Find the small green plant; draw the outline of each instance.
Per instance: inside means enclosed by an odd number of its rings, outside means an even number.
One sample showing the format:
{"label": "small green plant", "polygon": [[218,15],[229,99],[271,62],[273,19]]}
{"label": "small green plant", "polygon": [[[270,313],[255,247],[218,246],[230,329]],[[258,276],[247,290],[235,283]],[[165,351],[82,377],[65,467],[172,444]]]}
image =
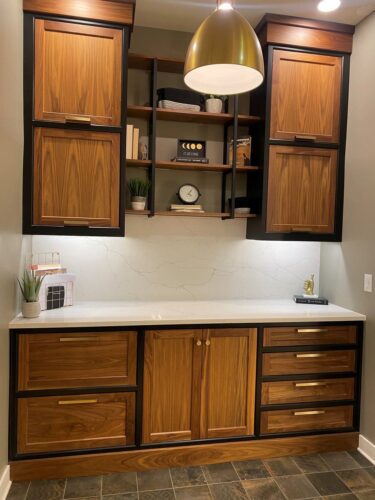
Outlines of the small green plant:
{"label": "small green plant", "polygon": [[32,271],[25,270],[21,282],[18,278],[18,281],[23,297],[26,302],[38,302],[39,298],[39,294],[42,282],[43,282],[44,276],[35,276],[35,273]]}
{"label": "small green plant", "polygon": [[138,178],[134,178],[129,180],[128,184],[128,188],[130,192],[132,197],[147,197],[151,184],[149,180],[143,180]]}

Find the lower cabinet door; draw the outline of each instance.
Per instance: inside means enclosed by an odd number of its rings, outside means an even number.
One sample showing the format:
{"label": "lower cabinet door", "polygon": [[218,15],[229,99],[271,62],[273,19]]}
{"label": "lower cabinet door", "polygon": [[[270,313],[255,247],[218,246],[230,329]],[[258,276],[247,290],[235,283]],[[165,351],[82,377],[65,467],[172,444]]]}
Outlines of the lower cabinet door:
{"label": "lower cabinet door", "polygon": [[204,343],[202,402],[201,427],[201,438],[218,438],[251,435],[254,431],[254,413],[256,366],[256,329],[240,328],[230,328],[226,329],[212,329],[204,332]]}
{"label": "lower cabinet door", "polygon": [[134,444],[135,404],[135,393],[111,393],[109,394],[92,394],[68,396],[36,397],[18,399],[18,436],[17,449],[19,454],[83,449],[121,447]]}
{"label": "lower cabinet door", "polygon": [[187,329],[187,330],[147,331],[145,339],[144,368],[143,413],[143,442],[148,443],[199,439],[199,423],[202,349],[202,330]]}
{"label": "lower cabinet door", "polygon": [[313,431],[335,429],[347,429],[353,427],[353,406],[344,406],[317,408],[310,408],[294,410],[290,409],[286,410],[281,410],[263,411],[261,414],[261,434],[274,434]]}

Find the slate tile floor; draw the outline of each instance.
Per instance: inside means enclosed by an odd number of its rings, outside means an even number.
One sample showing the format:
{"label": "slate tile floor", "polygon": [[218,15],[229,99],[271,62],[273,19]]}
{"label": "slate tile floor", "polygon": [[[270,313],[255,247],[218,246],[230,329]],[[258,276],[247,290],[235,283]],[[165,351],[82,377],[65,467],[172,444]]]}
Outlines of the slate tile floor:
{"label": "slate tile floor", "polygon": [[71,478],[64,480],[34,481],[30,483],[13,483],[6,500],[58,500],[69,499],[92,500],[239,500],[298,500],[302,499],[361,500],[375,500],[375,467],[367,459],[357,452],[336,452],[317,455],[260,460],[208,465],[197,467],[179,468],[140,472],[130,472],[101,476],[81,478]]}

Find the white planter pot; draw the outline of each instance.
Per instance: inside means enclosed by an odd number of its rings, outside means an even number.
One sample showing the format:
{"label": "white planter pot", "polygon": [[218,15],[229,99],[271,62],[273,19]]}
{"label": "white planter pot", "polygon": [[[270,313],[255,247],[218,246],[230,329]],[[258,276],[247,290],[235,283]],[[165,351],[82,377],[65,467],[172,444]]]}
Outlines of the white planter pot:
{"label": "white planter pot", "polygon": [[145,210],[146,204],[147,199],[144,197],[132,197],[131,202],[132,210],[139,211]]}
{"label": "white planter pot", "polygon": [[41,311],[41,307],[39,302],[23,302],[22,305],[22,314],[24,318],[29,318],[27,319],[35,318],[39,317]]}
{"label": "white planter pot", "polygon": [[221,113],[222,111],[223,103],[221,99],[213,98],[209,98],[211,99],[207,99],[205,103],[206,109],[207,112],[212,113]]}

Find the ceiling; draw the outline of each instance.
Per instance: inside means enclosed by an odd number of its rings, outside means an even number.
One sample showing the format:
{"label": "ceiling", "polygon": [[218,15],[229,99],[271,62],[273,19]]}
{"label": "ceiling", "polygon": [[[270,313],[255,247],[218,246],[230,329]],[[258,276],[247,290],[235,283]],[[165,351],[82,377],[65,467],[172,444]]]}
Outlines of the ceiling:
{"label": "ceiling", "polygon": [[[318,0],[234,0],[235,7],[255,26],[265,13],[281,14],[312,18],[352,24],[357,24],[375,9],[375,0],[342,0],[341,8],[331,13],[321,14],[317,9]],[[217,0],[137,0],[135,25],[189,32],[194,32],[201,22],[214,8]]]}

